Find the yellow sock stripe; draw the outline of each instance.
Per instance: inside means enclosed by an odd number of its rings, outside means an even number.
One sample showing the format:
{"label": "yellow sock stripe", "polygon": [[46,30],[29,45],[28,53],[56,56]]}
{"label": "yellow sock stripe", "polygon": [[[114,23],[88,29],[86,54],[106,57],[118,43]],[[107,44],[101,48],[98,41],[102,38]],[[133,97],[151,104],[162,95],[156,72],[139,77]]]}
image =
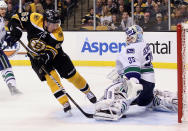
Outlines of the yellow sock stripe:
{"label": "yellow sock stripe", "polygon": [[68,102],[68,99],[66,95],[63,96],[59,98],[58,99],[59,103],[61,103],[63,105]]}
{"label": "yellow sock stripe", "polygon": [[[45,76],[47,83],[49,86],[52,92],[57,99],[61,104],[65,104],[68,100],[67,96],[63,93],[60,87],[58,87],[56,83],[51,79],[49,75],[45,75]],[[59,84],[61,84],[60,79],[58,75],[55,70],[51,71],[50,73],[56,80],[57,82],[58,80]],[[62,84],[61,86],[63,87]]]}
{"label": "yellow sock stripe", "polygon": [[67,80],[70,82],[77,88],[81,91],[85,93],[89,92],[90,90],[90,89],[87,83],[86,82],[86,81],[77,71],[76,74],[72,77]]}
{"label": "yellow sock stripe", "polygon": [[82,92],[86,94],[90,91],[89,85],[86,83],[86,85],[81,89],[79,90]]}

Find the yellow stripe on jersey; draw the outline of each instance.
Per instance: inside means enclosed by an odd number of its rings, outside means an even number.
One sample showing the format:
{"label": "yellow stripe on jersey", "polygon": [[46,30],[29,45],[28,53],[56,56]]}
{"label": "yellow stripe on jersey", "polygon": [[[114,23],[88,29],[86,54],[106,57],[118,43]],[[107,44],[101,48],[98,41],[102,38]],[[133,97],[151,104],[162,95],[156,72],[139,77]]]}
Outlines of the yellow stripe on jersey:
{"label": "yellow stripe on jersey", "polygon": [[16,14],[11,17],[20,21],[18,14]]}
{"label": "yellow stripe on jersey", "polygon": [[44,30],[43,27],[43,16],[41,14],[37,13],[32,13],[30,16],[30,21],[33,25],[34,26],[37,28],[41,29],[39,30]]}
{"label": "yellow stripe on jersey", "polygon": [[23,28],[22,22],[21,22],[19,17],[18,14],[16,14],[11,17],[12,18],[17,20],[21,23],[20,24],[22,27]]}
{"label": "yellow stripe on jersey", "polygon": [[54,57],[58,54],[58,51],[56,49],[51,46],[49,46],[47,45],[45,50],[48,50],[52,52]]}
{"label": "yellow stripe on jersey", "polygon": [[56,40],[59,41],[63,41],[64,39],[63,32],[61,27],[57,28],[52,34],[51,32],[51,36]]}

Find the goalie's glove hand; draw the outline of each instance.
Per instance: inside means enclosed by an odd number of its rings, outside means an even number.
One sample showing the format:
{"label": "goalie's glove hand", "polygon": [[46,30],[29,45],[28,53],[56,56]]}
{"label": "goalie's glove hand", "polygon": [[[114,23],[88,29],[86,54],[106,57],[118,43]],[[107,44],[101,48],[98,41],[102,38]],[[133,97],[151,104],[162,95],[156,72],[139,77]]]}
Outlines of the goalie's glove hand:
{"label": "goalie's glove hand", "polygon": [[7,34],[6,33],[5,40],[7,43],[7,45],[11,47],[15,45],[14,44],[18,41],[18,37],[17,39],[16,37],[11,35],[12,34]]}
{"label": "goalie's glove hand", "polygon": [[39,61],[39,63],[47,65],[51,63],[53,59],[53,56],[51,52],[50,51],[47,51],[40,53],[40,55],[35,58]]}

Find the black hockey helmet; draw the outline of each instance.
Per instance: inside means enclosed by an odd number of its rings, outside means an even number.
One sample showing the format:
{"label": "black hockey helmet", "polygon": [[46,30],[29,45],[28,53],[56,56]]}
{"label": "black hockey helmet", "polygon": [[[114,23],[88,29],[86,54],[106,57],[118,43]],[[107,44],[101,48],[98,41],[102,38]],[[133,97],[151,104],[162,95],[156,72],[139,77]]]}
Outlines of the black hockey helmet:
{"label": "black hockey helmet", "polygon": [[54,23],[60,23],[60,17],[58,12],[54,10],[48,10],[50,9],[46,10],[45,11],[43,15],[45,21],[46,19],[47,22]]}

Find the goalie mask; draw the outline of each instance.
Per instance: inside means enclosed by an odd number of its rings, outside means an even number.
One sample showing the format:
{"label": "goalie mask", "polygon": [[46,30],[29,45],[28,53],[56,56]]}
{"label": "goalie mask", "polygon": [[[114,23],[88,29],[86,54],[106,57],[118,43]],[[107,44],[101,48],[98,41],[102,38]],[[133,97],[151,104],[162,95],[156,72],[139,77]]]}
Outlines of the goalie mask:
{"label": "goalie mask", "polygon": [[143,30],[140,26],[136,25],[132,25],[134,26],[128,27],[125,31],[127,38],[126,36],[126,40],[127,44],[139,42],[142,42],[143,40]]}

